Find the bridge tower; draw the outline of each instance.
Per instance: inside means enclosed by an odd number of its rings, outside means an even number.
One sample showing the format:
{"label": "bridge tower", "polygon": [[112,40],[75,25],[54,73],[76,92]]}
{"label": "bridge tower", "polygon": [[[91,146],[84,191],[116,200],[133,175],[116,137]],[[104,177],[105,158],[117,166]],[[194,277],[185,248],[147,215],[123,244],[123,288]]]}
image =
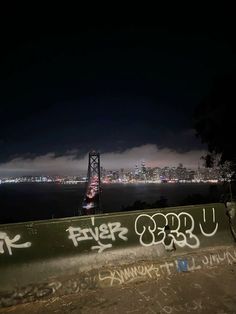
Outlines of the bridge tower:
{"label": "bridge tower", "polygon": [[89,153],[88,167],[87,180],[86,190],[82,205],[82,215],[88,215],[97,214],[102,212],[101,207],[101,189],[100,168],[100,154],[97,152],[93,151]]}

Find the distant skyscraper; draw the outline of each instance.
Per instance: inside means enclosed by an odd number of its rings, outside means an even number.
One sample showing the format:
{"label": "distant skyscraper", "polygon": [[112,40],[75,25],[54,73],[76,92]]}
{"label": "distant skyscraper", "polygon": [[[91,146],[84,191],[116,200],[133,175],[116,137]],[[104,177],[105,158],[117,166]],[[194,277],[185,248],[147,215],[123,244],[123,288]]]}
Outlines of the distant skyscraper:
{"label": "distant skyscraper", "polygon": [[137,177],[139,174],[139,169],[137,163],[135,166],[135,171],[134,173]]}
{"label": "distant skyscraper", "polygon": [[141,166],[141,170],[142,174],[145,174],[146,172],[146,168],[145,161],[142,161]]}
{"label": "distant skyscraper", "polygon": [[141,164],[141,178],[142,180],[146,180],[147,178],[147,171],[145,163],[145,161],[142,161]]}

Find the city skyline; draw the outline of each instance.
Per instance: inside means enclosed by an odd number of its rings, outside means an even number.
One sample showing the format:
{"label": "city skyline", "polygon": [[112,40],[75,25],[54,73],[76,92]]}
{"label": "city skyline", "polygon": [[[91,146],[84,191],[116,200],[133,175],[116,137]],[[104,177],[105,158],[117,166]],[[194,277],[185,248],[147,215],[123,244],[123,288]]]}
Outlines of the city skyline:
{"label": "city skyline", "polygon": [[[201,167],[200,166],[196,169],[186,168],[181,162],[178,166],[152,167],[148,167],[143,160],[141,163],[137,164],[131,169],[124,170],[124,168],[113,170],[106,169],[102,166],[100,170],[102,183],[179,183],[199,183],[206,182],[215,183],[229,181],[231,180],[232,174],[227,166],[214,166],[213,168]],[[75,184],[83,182],[87,182],[88,178],[86,174],[81,173],[73,176],[51,175],[32,175],[5,177],[0,178],[0,184],[9,183],[50,183],[71,184]]]}
{"label": "city skyline", "polygon": [[[105,165],[100,166],[101,179],[103,183],[133,183],[138,182],[153,183],[151,182],[160,183],[181,183],[190,182],[194,183],[203,182],[215,182],[230,181],[232,177],[233,173],[230,167],[230,163],[226,162],[220,165],[216,162],[211,168],[205,166],[204,163],[199,163],[197,168],[186,167],[182,162],[176,165],[155,166],[151,165],[144,160],[138,160],[131,168],[123,167],[125,168],[108,169],[103,166]],[[44,183],[53,182],[67,184],[74,184],[87,181],[88,172],[85,171],[77,173],[74,172],[73,175],[47,174],[33,173],[26,175],[21,174],[9,176],[0,176],[0,184],[7,183],[16,183],[33,182]],[[91,153],[97,154],[95,151]],[[99,156],[100,161],[100,153]]]}

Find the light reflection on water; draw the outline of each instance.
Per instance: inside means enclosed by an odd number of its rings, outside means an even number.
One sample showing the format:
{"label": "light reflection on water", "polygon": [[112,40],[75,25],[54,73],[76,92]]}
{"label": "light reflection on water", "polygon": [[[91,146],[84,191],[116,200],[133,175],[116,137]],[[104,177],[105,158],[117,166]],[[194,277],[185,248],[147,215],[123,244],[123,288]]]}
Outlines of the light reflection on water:
{"label": "light reflection on water", "polygon": [[[0,222],[11,222],[62,217],[76,215],[79,208],[81,206],[85,190],[85,184],[81,183],[74,185],[64,185],[41,183],[6,184],[0,185]],[[104,184],[102,188],[102,205],[105,212],[121,211],[122,206],[127,206],[132,204],[137,200],[145,201],[152,204],[162,196],[168,199],[168,205],[179,205],[179,202],[187,196],[193,194],[207,195],[209,191],[209,184],[204,184],[200,183],[196,184],[151,184],[153,183],[143,184]]]}

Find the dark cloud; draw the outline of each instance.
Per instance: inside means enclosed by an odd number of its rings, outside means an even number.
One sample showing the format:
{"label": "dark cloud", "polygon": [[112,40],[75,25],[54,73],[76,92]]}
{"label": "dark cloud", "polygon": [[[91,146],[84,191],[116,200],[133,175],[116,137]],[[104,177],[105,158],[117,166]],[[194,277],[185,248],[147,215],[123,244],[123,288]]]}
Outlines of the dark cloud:
{"label": "dark cloud", "polygon": [[20,27],[8,32],[10,36],[3,36],[2,41],[0,83],[0,151],[0,161],[5,163],[12,160],[45,156],[50,156],[49,152],[54,152],[55,156],[64,156],[67,151],[74,150],[79,158],[92,149],[106,153],[119,151],[123,152],[134,147],[143,147],[149,142],[163,150],[166,146],[177,153],[205,149],[194,136],[192,129],[192,115],[194,108],[207,93],[209,83],[215,75],[235,66],[235,60],[229,40],[230,36],[222,36],[227,30],[224,26],[220,29],[206,29],[182,30],[175,28],[160,28],[134,27],[130,28],[106,27],[99,28],[93,27],[60,32],[45,31],[41,29],[28,28],[22,32]]}

